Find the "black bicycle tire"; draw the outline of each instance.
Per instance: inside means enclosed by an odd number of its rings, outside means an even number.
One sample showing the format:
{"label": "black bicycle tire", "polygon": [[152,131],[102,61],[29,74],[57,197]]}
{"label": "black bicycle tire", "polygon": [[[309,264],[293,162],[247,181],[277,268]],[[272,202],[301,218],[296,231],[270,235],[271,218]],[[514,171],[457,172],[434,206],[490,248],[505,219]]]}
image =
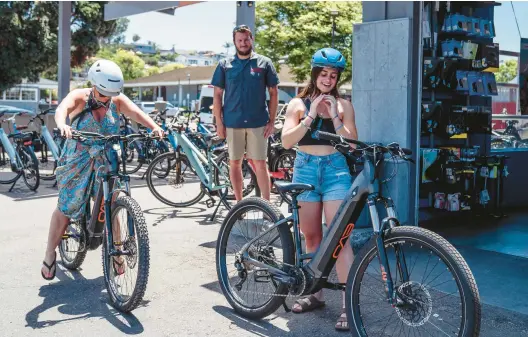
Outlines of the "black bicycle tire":
{"label": "black bicycle tire", "polygon": [[[169,163],[172,160],[176,160],[174,152],[167,152],[158,156],[150,163],[146,173],[146,177],[147,185],[150,191],[158,200],[167,205],[174,207],[180,208],[189,206],[193,205],[197,203],[205,196],[205,192],[203,188],[200,188],[200,192],[195,198],[183,203],[176,203],[169,200],[163,197],[155,188],[154,184],[152,180],[152,175],[155,167],[159,161],[165,160],[166,157]],[[179,155],[179,160],[185,160],[189,168],[190,166],[189,162],[185,154],[181,153]]]}
{"label": "black bicycle tire", "polygon": [[[22,172],[21,170],[17,172],[12,172],[17,174],[12,178],[8,180],[1,180],[0,178],[0,184],[12,184],[19,179],[22,174]],[[4,152],[5,150],[2,146],[1,141],[0,143],[0,148],[2,148]],[[7,159],[6,161],[6,166],[7,164]],[[7,152],[6,155],[9,158],[7,155]],[[10,166],[9,169],[11,169]]]}
{"label": "black bicycle tire", "polygon": [[[81,266],[85,259],[88,251],[88,246],[86,242],[85,245],[84,250],[76,252],[75,256],[71,261],[67,258],[65,257],[65,253],[62,246],[63,241],[62,239],[59,245],[59,254],[61,258],[61,262],[63,266],[70,270],[75,270],[79,268]],[[80,224],[80,226],[84,232],[85,238],[86,236],[86,231],[84,226]]]}
{"label": "black bicycle tire", "polygon": [[[246,197],[251,194],[254,189],[256,197],[260,197],[261,193],[255,172],[253,172],[246,159],[244,159],[242,165],[246,167],[249,171],[251,176],[251,183],[247,187],[243,189],[242,197]],[[225,151],[218,155],[216,162],[218,166],[222,161],[227,160],[228,162],[228,153],[229,152]],[[227,200],[234,200],[236,199],[234,194],[228,193],[226,197]],[[216,176],[217,182],[220,179]],[[250,185],[252,188],[248,188]]]}
{"label": "black bicycle tire", "polygon": [[[143,165],[143,163],[139,162],[139,152],[137,158],[138,159],[137,164],[133,169],[129,169],[129,167],[133,167],[131,164],[133,161],[135,157],[135,154],[133,154],[138,152],[137,147],[133,146],[132,149],[132,158],[129,162],[128,159],[129,154],[128,156],[127,154],[127,163],[125,164],[126,168],[126,173],[129,174],[133,174],[139,171]],[[132,142],[138,142],[139,140],[137,139]],[[127,147],[126,151],[130,151],[131,150]]]}
{"label": "black bicycle tire", "polygon": [[[424,228],[407,226],[396,227],[387,232],[385,239],[385,243],[389,243],[408,239],[419,241],[424,245],[442,255],[444,262],[452,267],[450,269],[452,275],[454,270],[458,279],[458,286],[461,287],[464,294],[463,300],[467,309],[467,313],[465,313],[465,324],[459,335],[461,337],[478,337],[480,333],[481,319],[481,304],[477,286],[475,279],[468,265],[459,252],[449,242],[439,235]],[[357,298],[362,277],[358,277],[359,273],[366,270],[369,262],[367,258],[371,255],[376,253],[376,242],[374,236],[361,248],[354,260],[348,276],[346,289],[345,304],[348,320],[348,324],[353,336],[360,337],[365,337],[367,336],[362,325],[361,315],[359,311],[359,304],[354,302],[353,298]],[[356,322],[361,323],[360,327]]]}
{"label": "black bicycle tire", "polygon": [[150,261],[150,253],[149,240],[147,226],[142,210],[136,200],[128,196],[120,196],[112,204],[112,213],[111,218],[113,219],[120,207],[124,207],[134,219],[135,231],[137,238],[137,244],[139,248],[139,254],[136,267],[139,268],[135,287],[130,299],[124,302],[120,301],[114,294],[109,283],[110,269],[111,265],[107,261],[114,258],[106,255],[106,244],[107,240],[103,240],[102,255],[102,260],[105,285],[112,305],[118,310],[126,313],[135,309],[142,302],[147,287],[149,275]]}
{"label": "black bicycle tire", "polygon": [[[237,203],[228,213],[223,222],[218,236],[216,248],[216,263],[217,275],[222,292],[229,303],[235,311],[244,317],[251,319],[261,319],[276,311],[285,302],[285,297],[279,296],[271,296],[270,300],[258,308],[247,308],[237,302],[226,285],[226,274],[222,265],[225,265],[225,253],[227,241],[231,230],[234,224],[244,212],[245,214],[249,208],[257,208],[269,216],[274,223],[284,218],[279,209],[268,201],[264,199],[256,197],[249,197]],[[294,244],[291,231],[286,223],[277,227],[282,245],[283,253],[283,262],[292,265],[295,263]],[[288,287],[281,283],[277,289],[276,294],[280,295],[284,295],[288,293]]]}
{"label": "black bicycle tire", "polygon": [[57,163],[58,162],[54,161],[54,167],[52,172],[54,173],[50,174],[44,174],[40,173],[41,171],[39,167],[39,175],[42,180],[47,181],[51,181],[56,179],[56,175],[55,172],[57,167]]}
{"label": "black bicycle tire", "polygon": [[22,171],[22,175],[24,182],[28,188],[32,191],[36,191],[38,188],[40,184],[40,177],[39,173],[38,160],[34,152],[31,148],[24,146],[19,146],[19,151],[25,151],[30,156],[32,161],[33,161],[33,167],[35,171],[36,182],[33,186],[28,182],[24,168]]}

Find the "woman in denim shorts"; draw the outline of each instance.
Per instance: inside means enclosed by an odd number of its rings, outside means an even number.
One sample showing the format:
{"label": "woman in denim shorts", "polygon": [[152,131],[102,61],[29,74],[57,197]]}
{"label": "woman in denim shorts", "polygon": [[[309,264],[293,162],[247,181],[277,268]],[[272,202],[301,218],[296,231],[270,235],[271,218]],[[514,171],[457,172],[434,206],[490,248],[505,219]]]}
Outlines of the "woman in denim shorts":
{"label": "woman in denim shorts", "polygon": [[[336,134],[351,139],[357,139],[354,108],[350,102],[339,97],[336,86],[346,65],[346,61],[340,52],[331,48],[325,48],[316,52],[312,58],[311,82],[296,98],[289,103],[286,114],[286,118],[282,132],[282,143],[287,150],[297,144],[298,148],[294,167],[293,182],[311,184],[316,188],[312,191],[306,191],[298,196],[299,206],[300,228],[305,238],[307,253],[316,251],[322,240],[322,228],[321,223],[323,209],[326,224],[330,224],[352,183],[352,178],[345,157],[327,141],[313,139],[310,134],[316,129]],[[336,266],[339,282],[345,284],[353,259],[351,245],[347,245],[340,254]],[[306,312],[324,306],[323,292],[319,292],[297,301],[291,311],[298,313]],[[342,313],[334,327],[339,330],[349,330],[344,309],[344,291]]]}

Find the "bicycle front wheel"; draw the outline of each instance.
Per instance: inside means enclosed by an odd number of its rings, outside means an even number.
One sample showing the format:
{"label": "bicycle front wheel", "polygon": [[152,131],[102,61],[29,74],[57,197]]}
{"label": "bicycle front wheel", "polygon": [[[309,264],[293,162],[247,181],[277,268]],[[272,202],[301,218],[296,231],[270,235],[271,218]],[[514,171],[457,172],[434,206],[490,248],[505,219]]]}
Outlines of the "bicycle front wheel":
{"label": "bicycle front wheel", "polygon": [[33,150],[28,147],[22,146],[18,148],[18,152],[23,165],[22,175],[25,183],[28,188],[32,191],[36,191],[38,188],[40,183],[39,168],[38,160]]}
{"label": "bicycle front wheel", "polygon": [[353,336],[444,336],[477,337],[480,331],[481,317],[481,305],[476,282],[466,262],[457,250],[445,239],[433,232],[417,227],[403,226],[387,231],[384,244],[397,302],[394,306],[388,304],[384,279],[389,277],[388,271],[381,270],[375,237],[366,243],[356,257],[348,276],[345,302],[349,326]]}
{"label": "bicycle front wheel", "polygon": [[[184,154],[180,154],[177,159],[174,152],[167,152],[156,157],[150,164],[147,170],[146,176],[148,188],[157,199],[166,204],[173,207],[186,207],[197,203],[204,197],[205,193],[200,179],[196,173],[192,168],[188,159]],[[163,176],[158,175],[163,171],[167,172]]]}
{"label": "bicycle front wheel", "polygon": [[142,211],[138,203],[129,196],[119,196],[112,205],[112,227],[113,245],[117,252],[124,252],[124,255],[111,256],[105,238],[102,250],[103,270],[105,283],[112,305],[121,312],[129,312],[133,310],[141,303],[147,287],[149,273],[150,253],[147,225]]}

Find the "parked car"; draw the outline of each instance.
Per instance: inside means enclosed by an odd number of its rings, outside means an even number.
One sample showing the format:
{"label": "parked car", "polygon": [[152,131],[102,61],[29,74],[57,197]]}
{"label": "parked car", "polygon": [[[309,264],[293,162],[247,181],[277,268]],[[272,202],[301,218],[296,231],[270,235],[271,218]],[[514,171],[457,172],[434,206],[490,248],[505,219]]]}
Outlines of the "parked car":
{"label": "parked car", "polygon": [[[155,108],[155,103],[157,102],[147,102],[144,101],[140,102],[136,102],[136,103],[142,111],[148,114],[152,112]],[[175,106],[168,102],[166,102],[168,110],[167,112],[167,116],[172,117],[178,115],[179,112],[179,108],[175,107]]]}

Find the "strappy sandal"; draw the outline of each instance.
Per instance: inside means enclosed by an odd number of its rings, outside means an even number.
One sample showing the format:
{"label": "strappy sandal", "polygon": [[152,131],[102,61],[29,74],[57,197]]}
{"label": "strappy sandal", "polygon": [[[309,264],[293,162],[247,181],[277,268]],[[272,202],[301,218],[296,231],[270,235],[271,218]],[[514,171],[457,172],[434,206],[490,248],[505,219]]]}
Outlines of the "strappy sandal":
{"label": "strappy sandal", "polygon": [[[124,274],[125,272],[125,270],[124,265],[125,261],[123,258],[120,263],[114,256],[113,259],[112,257],[113,262],[112,264],[115,275],[119,276]],[[116,267],[117,265],[117,269]],[[118,270],[119,268],[119,272]]]}
{"label": "strappy sandal", "polygon": [[292,307],[291,311],[295,313],[302,313],[311,311],[325,306],[325,301],[321,301],[317,299],[314,295],[310,295],[310,296],[300,299],[298,299],[295,303],[299,305],[301,308],[301,310],[295,309]]}
{"label": "strappy sandal", "polygon": [[336,330],[341,331],[349,331],[350,329],[348,325],[348,321],[345,308],[344,309],[343,307],[342,312],[336,323],[335,328]]}
{"label": "strappy sandal", "polygon": [[[56,251],[55,253],[55,257],[53,262],[49,266],[44,260],[43,262],[44,266],[48,269],[48,272],[51,272],[51,269],[54,268],[51,277],[47,277],[45,276],[43,271],[41,269],[41,274],[44,279],[47,280],[52,280],[55,278],[56,272]],[[55,269],[54,267],[55,265]]]}

